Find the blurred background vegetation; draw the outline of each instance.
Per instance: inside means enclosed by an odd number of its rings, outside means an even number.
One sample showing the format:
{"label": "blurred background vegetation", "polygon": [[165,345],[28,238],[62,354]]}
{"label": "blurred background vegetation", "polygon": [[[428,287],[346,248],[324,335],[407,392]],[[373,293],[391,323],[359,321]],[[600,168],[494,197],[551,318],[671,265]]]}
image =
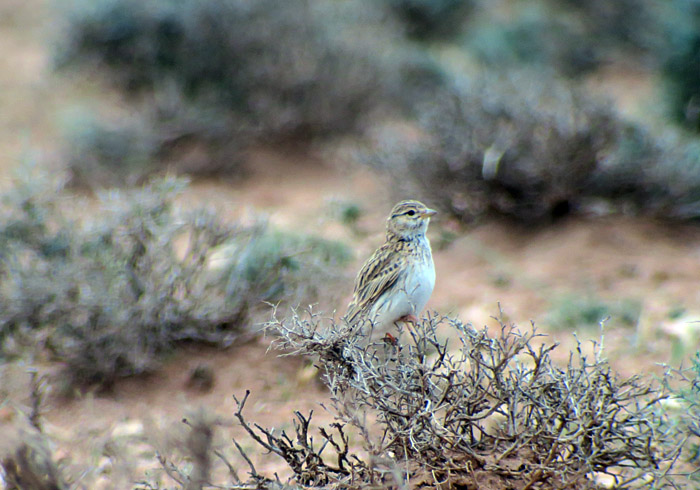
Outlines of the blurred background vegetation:
{"label": "blurred background vegetation", "polygon": [[[98,108],[79,110],[66,117],[67,159],[73,182],[85,185],[125,185],[165,168],[186,174],[237,174],[246,150],[257,144],[325,144],[351,135],[364,148],[357,159],[390,174],[402,173],[404,186],[467,221],[492,212],[527,221],[546,220],[585,208],[591,202],[605,200],[612,209],[648,213],[662,218],[692,220],[700,216],[700,151],[697,140],[700,88],[700,6],[692,0],[610,2],[553,0],[519,1],[436,0],[330,1],[317,0],[261,1],[71,0],[56,7],[65,24],[54,46],[54,62],[59,70],[98,74],[122,96],[130,108],[127,115],[97,116]],[[624,116],[590,91],[590,81],[599,71],[610,70],[642,74],[656,82],[658,98],[639,114]],[[399,119],[417,130],[403,134],[391,125]]]}

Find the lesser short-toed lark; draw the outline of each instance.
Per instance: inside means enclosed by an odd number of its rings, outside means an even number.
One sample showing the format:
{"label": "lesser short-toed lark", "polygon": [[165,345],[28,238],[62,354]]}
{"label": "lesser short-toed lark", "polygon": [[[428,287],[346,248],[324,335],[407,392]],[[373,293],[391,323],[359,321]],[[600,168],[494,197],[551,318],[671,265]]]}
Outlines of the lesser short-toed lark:
{"label": "lesser short-toed lark", "polygon": [[350,325],[366,325],[376,333],[383,333],[397,321],[416,321],[416,315],[423,309],[431,295],[435,284],[435,270],[429,241],[426,235],[430,217],[437,213],[417,200],[406,200],[395,205],[387,221],[386,242],[373,253],[360,270],[355,282],[353,298],[348,308],[345,318]]}

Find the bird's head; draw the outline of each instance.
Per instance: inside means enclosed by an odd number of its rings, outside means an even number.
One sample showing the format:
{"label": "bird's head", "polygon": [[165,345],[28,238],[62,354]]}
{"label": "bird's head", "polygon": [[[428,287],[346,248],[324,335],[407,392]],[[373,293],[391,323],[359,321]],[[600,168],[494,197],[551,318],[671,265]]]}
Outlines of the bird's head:
{"label": "bird's head", "polygon": [[425,234],[431,217],[438,213],[427,207],[421,202],[414,200],[406,200],[396,204],[392,210],[387,221],[387,233],[396,236],[401,239],[412,239],[418,236]]}

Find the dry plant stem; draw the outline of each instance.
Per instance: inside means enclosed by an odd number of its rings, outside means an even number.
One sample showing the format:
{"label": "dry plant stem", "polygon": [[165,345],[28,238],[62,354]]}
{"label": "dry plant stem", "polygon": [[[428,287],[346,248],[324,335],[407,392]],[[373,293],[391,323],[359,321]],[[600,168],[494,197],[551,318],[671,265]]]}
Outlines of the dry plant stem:
{"label": "dry plant stem", "polygon": [[230,476],[236,484],[242,483],[240,479],[237,472],[233,466],[224,455],[220,450],[214,450],[214,454],[227,466]]}
{"label": "dry plant stem", "polygon": [[241,455],[249,466],[251,471],[250,470],[250,474],[253,479],[257,481],[262,481],[266,479],[258,474],[253,463],[242,448],[234,438],[232,441]]}
{"label": "dry plant stem", "polygon": [[41,420],[41,407],[43,403],[44,389],[44,376],[39,376],[36,371],[32,371],[30,381],[31,392],[30,396],[31,404],[31,410],[29,418],[31,424],[39,433],[43,432],[43,428]]}
{"label": "dry plant stem", "polygon": [[181,421],[191,429],[183,446],[188,458],[193,463],[190,472],[183,471],[161,454],[156,452],[156,457],[166,475],[174,481],[184,490],[201,490],[207,486],[212,486],[210,480],[212,441],[215,427],[217,422],[202,411],[194,413],[191,421],[185,418]]}
{"label": "dry plant stem", "polygon": [[53,454],[48,437],[43,433],[42,408],[46,386],[44,382],[44,376],[40,376],[36,371],[32,371],[30,379],[30,397],[31,407],[28,419],[31,427],[26,430],[20,430],[21,436],[18,446],[0,457],[0,473],[3,477],[0,481],[4,482],[8,490],[63,490],[69,488],[61,469],[53,460]]}
{"label": "dry plant stem", "polygon": [[245,420],[242,413],[246,402],[250,394],[250,390],[247,389],[244,397],[240,402],[234,394],[233,397],[238,409],[235,415],[241,425],[255,441],[268,451],[283,456],[282,452],[278,449],[268,444],[260,438]]}
{"label": "dry plant stem", "polygon": [[[354,470],[354,466],[348,458],[348,440],[341,425],[332,425],[338,432],[340,442],[334,439],[325,429],[321,432],[324,442],[318,449],[314,447],[314,442],[309,433],[310,422],[313,412],[307,417],[297,411],[295,416],[294,428],[296,435],[293,440],[282,430],[278,436],[272,431],[264,428],[257,424],[251,426],[245,419],[242,412],[250,394],[247,390],[245,395],[241,401],[234,396],[238,409],[235,415],[241,425],[252,438],[266,450],[283,458],[293,471],[298,482],[303,485],[312,486],[321,486],[350,476]],[[322,454],[328,445],[334,448],[337,454],[337,466],[330,465],[324,459]],[[251,467],[251,476],[256,479],[260,477],[238,443],[234,441],[238,449]]]}
{"label": "dry plant stem", "polygon": [[186,481],[186,475],[182,474],[178,468],[172,463],[167,460],[162,454],[156,453],[156,457],[159,463],[167,475],[181,486],[184,486],[184,482]]}

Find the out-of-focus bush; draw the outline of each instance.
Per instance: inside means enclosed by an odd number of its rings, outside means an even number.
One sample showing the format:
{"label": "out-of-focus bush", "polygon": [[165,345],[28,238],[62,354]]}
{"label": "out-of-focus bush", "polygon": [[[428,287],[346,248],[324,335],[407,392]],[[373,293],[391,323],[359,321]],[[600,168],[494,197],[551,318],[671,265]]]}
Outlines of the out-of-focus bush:
{"label": "out-of-focus bush", "polygon": [[663,71],[666,79],[667,96],[671,115],[675,120],[679,121],[696,130],[700,130],[700,3],[692,0],[683,1],[677,0],[673,3],[677,8],[678,14],[671,37],[672,42],[667,54]]}
{"label": "out-of-focus bush", "polygon": [[[371,1],[349,2],[328,2],[324,0],[266,0],[251,2],[244,0],[145,0],[74,0],[64,8],[65,28],[55,53],[58,67],[97,71],[132,103],[142,120],[121,129],[92,129],[76,134],[79,154],[69,157],[77,174],[100,176],[91,169],[108,167],[123,172],[122,181],[135,178],[130,171],[139,166],[146,173],[165,164],[190,173],[234,170],[242,150],[253,144],[271,144],[289,141],[304,142],[363,130],[366,120],[378,111],[407,107],[422,87],[440,82],[440,74],[424,55],[398,45],[400,28],[383,13],[382,5]],[[205,150],[203,161],[177,162],[184,150],[179,147],[183,140]]]}
{"label": "out-of-focus bush", "polygon": [[[624,51],[641,54],[653,52],[664,47],[667,40],[663,38],[668,34],[666,30],[670,28],[668,16],[673,16],[673,10],[679,5],[664,5],[653,0],[620,0],[609,2],[605,0],[553,0],[549,2],[559,11],[561,15],[578,24],[587,37],[602,49],[610,51]],[[670,4],[675,2],[665,2]]]}
{"label": "out-of-focus bush", "polygon": [[700,131],[700,33],[694,37],[689,39],[685,47],[669,59],[664,69],[669,85],[669,96],[672,116],[676,119],[687,124],[695,129]]}
{"label": "out-of-focus bush", "polygon": [[685,220],[700,220],[700,142],[670,130],[657,136],[643,128],[626,123],[618,123],[613,134],[612,142],[601,157],[598,165],[588,181],[587,196],[607,198],[613,209],[648,214],[662,219]]}
{"label": "out-of-focus bush", "polygon": [[537,220],[566,213],[575,203],[574,197],[580,194],[587,178],[596,166],[598,154],[606,145],[614,118],[607,108],[590,100],[566,85],[544,77],[520,73],[512,77],[488,74],[437,93],[420,106],[417,128],[389,128],[378,132],[374,145],[365,156],[370,164],[391,174],[402,191],[409,191],[469,221],[491,211],[525,220]]}
{"label": "out-of-focus bush", "polygon": [[392,175],[400,191],[413,193],[465,220],[471,220],[492,212],[525,221],[547,220],[580,209],[598,198],[606,199],[610,211],[641,212],[664,218],[688,220],[700,218],[700,146],[674,134],[656,138],[646,130],[623,120],[609,107],[588,97],[573,85],[550,78],[544,73],[516,72],[504,77],[487,72],[471,80],[441,91],[419,105],[417,124],[400,127],[392,126],[378,130],[369,150],[361,156],[372,165]]}
{"label": "out-of-focus bush", "polygon": [[[266,137],[310,137],[354,130],[363,115],[376,104],[382,89],[382,72],[377,59],[378,41],[371,5],[350,9],[341,2],[263,0],[257,2],[233,1],[100,0],[91,2],[75,1],[67,12],[67,27],[57,55],[59,65],[95,66],[107,70],[107,78],[119,89],[133,96],[168,86],[175,86],[189,100],[203,99],[240,114],[246,120],[240,121],[264,133]],[[368,50],[371,41],[375,50]]]}
{"label": "out-of-focus bush", "polygon": [[[618,61],[626,62],[633,61],[659,66],[665,61],[678,16],[675,11],[676,6],[650,0],[623,0],[612,2],[601,0],[582,1],[568,0],[538,0],[533,2],[508,2],[508,7],[487,2],[482,3],[477,21],[468,28],[465,46],[483,61],[496,66],[513,63],[527,63],[551,68],[564,75],[572,77],[578,76],[597,68],[600,64]],[[681,2],[665,2],[677,4]]]}
{"label": "out-of-focus bush", "polygon": [[615,301],[606,301],[594,295],[580,295],[568,294],[553,300],[548,315],[547,322],[552,328],[573,330],[589,326],[600,325],[602,321],[609,325],[628,327],[633,327],[638,323],[642,308],[642,304],[638,299],[626,298]]}
{"label": "out-of-focus bush", "polygon": [[149,174],[165,169],[172,173],[183,173],[191,175],[210,175],[223,173],[234,175],[241,172],[242,153],[252,134],[238,128],[233,115],[218,108],[185,101],[173,93],[154,98],[144,110],[111,121],[80,111],[75,111],[65,117],[64,127],[67,141],[66,154],[72,184],[87,186],[97,184],[105,186],[141,183]]}
{"label": "out-of-focus bush", "polygon": [[[254,331],[250,328],[256,314],[268,308],[262,302],[312,302],[332,291],[348,252],[343,246],[316,238],[293,236],[271,229],[262,221],[248,225],[223,223],[216,215],[202,210],[182,212],[172,202],[184,182],[170,179],[157,181],[137,191],[109,193],[93,215],[78,222],[61,210],[59,190],[31,174],[3,198],[0,275],[0,356],[22,355],[26,349],[39,345],[65,364],[70,383],[108,383],[119,377],[152,370],[161,356],[179,341],[191,340],[225,345]],[[219,260],[214,264],[211,256],[216,252]]]}
{"label": "out-of-focus bush", "polygon": [[616,65],[621,72],[631,65],[646,68],[651,73],[662,71],[666,84],[666,95],[672,117],[696,129],[700,128],[700,4],[694,0],[672,0],[661,2],[654,0],[586,0],[536,0],[528,2],[481,2],[474,8],[464,35],[463,45],[475,58],[488,66],[501,69],[505,66],[532,65],[567,77],[576,78],[608,65]]}
{"label": "out-of-focus bush", "polygon": [[407,34],[412,37],[423,40],[427,39],[451,37],[459,33],[469,13],[475,6],[474,0],[384,0],[389,9],[404,25]]}
{"label": "out-of-focus bush", "polygon": [[586,35],[579,26],[573,25],[565,19],[552,14],[551,9],[540,3],[525,3],[518,6],[518,13],[505,19],[496,18],[492,21],[479,22],[469,30],[465,42],[466,49],[474,54],[476,58],[487,65],[496,67],[524,65],[534,65],[555,71],[566,76],[574,77],[594,69],[600,62],[601,53],[597,50],[593,40]]}
{"label": "out-of-focus bush", "polygon": [[126,184],[133,184],[157,168],[156,158],[159,151],[159,143],[155,128],[141,118],[131,117],[128,121],[112,124],[93,116],[75,114],[65,129],[68,142],[67,149],[68,166],[71,172],[71,181],[76,184],[85,185],[96,183],[103,185],[116,185],[126,177]]}

